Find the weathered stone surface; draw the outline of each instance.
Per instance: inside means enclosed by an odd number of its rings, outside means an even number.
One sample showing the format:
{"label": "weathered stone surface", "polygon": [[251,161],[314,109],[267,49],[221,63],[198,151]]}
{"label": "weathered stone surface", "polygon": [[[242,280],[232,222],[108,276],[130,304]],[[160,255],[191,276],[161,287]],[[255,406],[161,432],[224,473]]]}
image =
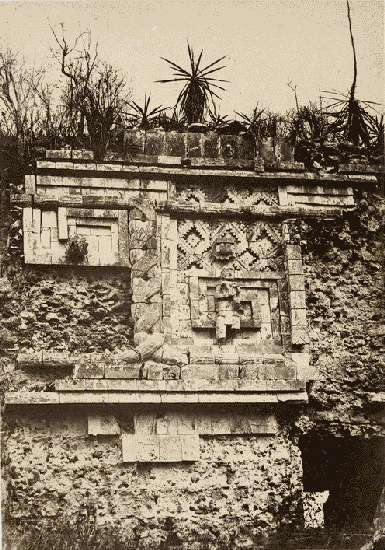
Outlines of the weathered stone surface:
{"label": "weathered stone surface", "polygon": [[88,415],[88,434],[96,436],[97,435],[118,435],[122,432],[116,419],[113,415]]}
{"label": "weathered stone surface", "polygon": [[163,378],[163,364],[152,361],[146,361],[142,369],[142,377],[147,379],[150,380],[162,380]]}
{"label": "weathered stone surface", "polygon": [[130,258],[132,273],[132,277],[140,277],[144,274],[148,272],[151,268],[158,265],[158,255],[156,250],[152,249],[148,249],[144,250],[140,249],[134,249],[130,251]]}
{"label": "weathered stone surface", "polygon": [[104,371],[105,367],[102,356],[98,357],[94,355],[88,354],[83,354],[76,357],[75,355],[73,359],[75,363],[74,378],[104,378]]}
{"label": "weathered stone surface", "polygon": [[139,355],[142,359],[146,359],[152,356],[158,349],[162,347],[165,340],[163,333],[154,333],[152,334],[146,334],[138,345],[137,344],[136,350]]}
{"label": "weathered stone surface", "polygon": [[316,367],[310,364],[310,357],[308,353],[292,353],[288,355],[291,358],[295,365],[297,373],[296,375],[298,380],[315,380],[319,379],[320,375]]}
{"label": "weathered stone surface", "polygon": [[176,365],[165,365],[164,363],[163,368],[163,379],[168,380],[176,380],[180,379],[181,375],[181,370],[180,366]]}
{"label": "weathered stone surface", "polygon": [[152,277],[148,279],[138,278],[140,277],[134,277],[132,280],[132,299],[134,303],[145,303],[152,300],[155,296],[159,295],[161,288],[161,282],[158,278]]}
{"label": "weathered stone surface", "polygon": [[151,221],[143,221],[134,219],[129,222],[129,246],[131,249],[144,248],[147,241],[151,238],[156,236],[156,225]]}
{"label": "weathered stone surface", "polygon": [[239,365],[234,365],[220,364],[218,370],[219,381],[220,380],[225,380],[234,379],[239,377]]}
{"label": "weathered stone surface", "polygon": [[194,378],[211,380],[209,379],[218,380],[219,376],[219,366],[213,363],[206,363],[208,364],[201,363],[187,366],[181,366],[181,378],[185,379]]}
{"label": "weathered stone surface", "polygon": [[104,375],[106,379],[140,379],[140,372],[142,364],[138,363],[139,364],[126,364],[125,366],[105,367],[105,373]]}
{"label": "weathered stone surface", "polygon": [[46,404],[59,404],[59,394],[56,392],[45,392],[27,391],[21,392],[7,392],[5,396],[5,405],[22,405],[26,404],[30,405],[39,404],[43,405]]}
{"label": "weathered stone surface", "polygon": [[156,303],[152,303],[150,304],[132,304],[131,309],[131,313],[133,318],[135,322],[135,331],[151,333],[161,317],[160,305]]}

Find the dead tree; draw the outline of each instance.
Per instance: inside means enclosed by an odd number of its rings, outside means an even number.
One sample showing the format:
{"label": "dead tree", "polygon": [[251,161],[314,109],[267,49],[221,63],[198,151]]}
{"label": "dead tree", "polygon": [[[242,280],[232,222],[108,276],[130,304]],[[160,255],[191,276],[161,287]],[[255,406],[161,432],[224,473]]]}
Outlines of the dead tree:
{"label": "dead tree", "polygon": [[87,131],[96,161],[102,159],[108,147],[114,128],[121,119],[129,98],[124,79],[119,72],[109,64],[100,60],[98,52],[98,45],[92,46],[91,32],[89,31],[78,36],[72,46],[68,44],[62,24],[61,37],[51,28],[59,50],[54,51],[55,57],[59,60],[62,74],[69,78],[62,97],[66,112],[76,136],[82,141]]}
{"label": "dead tree", "polygon": [[44,69],[27,68],[24,59],[19,59],[17,54],[8,49],[0,54],[0,108],[1,112],[0,129],[3,134],[15,137],[18,143],[18,155],[22,160],[26,157],[34,135],[44,116],[38,91],[41,87],[45,73]]}

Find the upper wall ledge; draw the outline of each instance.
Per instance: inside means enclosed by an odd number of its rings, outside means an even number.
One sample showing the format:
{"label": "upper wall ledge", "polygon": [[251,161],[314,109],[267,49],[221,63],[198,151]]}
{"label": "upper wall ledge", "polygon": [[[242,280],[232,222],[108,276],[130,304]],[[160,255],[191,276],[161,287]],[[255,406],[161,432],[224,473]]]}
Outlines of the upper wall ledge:
{"label": "upper wall ledge", "polygon": [[214,175],[224,171],[253,174],[264,172],[312,173],[316,178],[318,174],[376,174],[384,171],[383,167],[369,162],[367,155],[358,148],[352,147],[346,151],[338,144],[328,144],[320,146],[320,153],[315,157],[310,155],[308,159],[301,149],[299,156],[293,144],[283,139],[266,138],[256,145],[247,135],[219,135],[215,133],[190,133],[166,132],[158,130],[148,131],[133,130],[126,132],[123,142],[120,147],[120,152],[108,151],[101,162],[95,162],[92,150],[46,150],[46,160],[37,161],[37,169],[59,169],[113,171],[147,170],[151,167],[158,167],[169,171],[175,169],[180,173],[184,170],[194,171],[208,169],[214,171]]}

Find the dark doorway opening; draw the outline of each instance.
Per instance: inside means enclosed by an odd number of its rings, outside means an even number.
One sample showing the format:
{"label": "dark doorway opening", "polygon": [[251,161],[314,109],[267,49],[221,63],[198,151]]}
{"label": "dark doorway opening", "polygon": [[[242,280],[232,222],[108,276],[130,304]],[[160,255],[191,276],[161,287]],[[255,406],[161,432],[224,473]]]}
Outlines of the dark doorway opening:
{"label": "dark doorway opening", "polygon": [[376,437],[369,439],[335,437],[331,436],[303,436],[300,441],[300,447],[302,452],[304,492],[318,492],[329,491],[329,496],[323,506],[325,528],[332,528],[353,533],[368,532],[373,526],[374,517],[385,482],[385,438]]}

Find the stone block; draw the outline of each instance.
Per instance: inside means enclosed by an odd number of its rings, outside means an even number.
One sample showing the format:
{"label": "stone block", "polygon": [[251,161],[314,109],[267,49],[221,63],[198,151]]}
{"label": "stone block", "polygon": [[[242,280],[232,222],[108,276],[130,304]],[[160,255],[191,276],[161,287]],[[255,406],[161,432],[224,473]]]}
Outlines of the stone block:
{"label": "stone block", "polygon": [[[116,354],[107,356],[106,359],[106,365],[112,367],[116,366],[117,367],[125,366],[127,364],[131,364],[138,363],[140,359],[140,354],[135,350],[131,348],[128,348]],[[146,336],[147,338],[147,333],[144,333]]]}
{"label": "stone block", "polygon": [[218,379],[218,366],[212,363],[207,364],[187,365],[181,367],[181,380],[206,379]]}
{"label": "stone block", "polygon": [[237,140],[238,142],[238,154],[240,159],[245,160],[252,160],[254,159],[254,155],[255,149],[254,140],[252,139],[248,136],[238,136]]}
{"label": "stone block", "polygon": [[278,434],[278,423],[276,417],[271,414],[269,415],[254,415],[250,416],[249,420],[250,428],[250,433],[255,434]]}
{"label": "stone block", "polygon": [[134,426],[135,434],[143,436],[147,436],[151,435],[156,434],[156,415],[151,413],[146,413],[144,414],[138,414],[134,416]]}
{"label": "stone block", "polygon": [[190,362],[195,364],[202,363],[206,364],[215,362],[213,353],[212,348],[208,346],[204,346],[200,347],[190,347],[189,350]]}
{"label": "stone block", "polygon": [[33,175],[26,175],[25,178],[25,193],[27,194],[31,194],[31,195],[36,193],[36,176],[32,174]]}
{"label": "stone block", "polygon": [[131,314],[135,322],[135,332],[146,332],[151,333],[156,324],[161,318],[161,306],[156,303],[145,304],[141,303],[139,304],[132,304],[131,309]]}
{"label": "stone block", "polygon": [[290,294],[290,302],[291,308],[296,309],[300,309],[305,310],[306,308],[306,292],[304,291],[291,291]]}
{"label": "stone block", "polygon": [[87,150],[73,150],[72,153],[72,159],[91,160],[93,160],[94,156],[94,155],[93,151]]}
{"label": "stone block", "polygon": [[293,328],[299,326],[306,326],[306,309],[291,309],[291,324]]}
{"label": "stone block", "polygon": [[226,364],[220,364],[218,368],[218,372],[219,380],[226,380],[235,379],[239,377],[239,365],[237,364],[228,365]]}
{"label": "stone block", "polygon": [[39,368],[43,367],[43,352],[34,352],[32,353],[20,353],[17,358],[17,364],[20,369],[29,368],[34,368],[38,367]]}
{"label": "stone block", "polygon": [[299,327],[293,327],[291,337],[291,343],[294,345],[304,345],[309,343],[309,336],[307,327],[301,327],[297,326]]}
{"label": "stone block", "polygon": [[137,462],[159,462],[160,458],[160,437],[155,435],[146,437],[145,436],[137,437],[136,441],[137,447]]}
{"label": "stone block", "polygon": [[221,135],[220,140],[221,156],[226,160],[235,159],[239,159],[238,145],[238,141],[236,136]]}
{"label": "stone block", "polygon": [[163,379],[168,380],[176,380],[180,379],[180,375],[181,369],[178,365],[163,365]]}
{"label": "stone block", "polygon": [[137,452],[138,448],[137,443],[137,436],[132,434],[123,434],[121,439],[122,441],[122,460],[124,463],[135,462],[137,461]]}
{"label": "stone block", "polygon": [[293,275],[289,276],[289,291],[305,291],[305,284],[303,275]]}
{"label": "stone block", "polygon": [[71,368],[74,366],[74,362],[72,358],[68,353],[58,353],[43,351],[42,356],[42,366],[45,368]]}
{"label": "stone block", "polygon": [[296,377],[296,370],[295,366],[292,366],[288,365],[286,366],[276,366],[275,369],[275,379],[278,380],[288,380],[295,379]]}
{"label": "stone block", "polygon": [[214,357],[215,363],[222,364],[237,364],[239,361],[239,357],[238,353],[228,351],[230,352],[219,352],[221,353],[216,352],[214,353]]}
{"label": "stone block", "polygon": [[120,427],[116,419],[113,415],[94,415],[88,414],[88,435],[95,435],[93,436],[102,435],[120,435],[121,431]]}
{"label": "stone block", "polygon": [[203,156],[206,158],[218,158],[220,154],[220,143],[219,134],[210,133],[203,136]]}
{"label": "stone block", "polygon": [[213,433],[212,422],[211,416],[207,415],[209,414],[197,414],[195,417],[195,423],[196,433],[198,434],[205,435],[209,435]]}
{"label": "stone block", "polygon": [[89,354],[83,354],[78,356],[74,355],[73,358],[75,364],[74,375],[73,373],[74,378],[104,378],[104,373],[105,367],[104,362],[102,356],[97,356]]}
{"label": "stone block", "polygon": [[156,434],[159,435],[174,435],[172,436],[178,435],[178,413],[167,413],[161,417],[156,419]]}
{"label": "stone block", "polygon": [[161,333],[154,333],[152,334],[146,334],[137,345],[136,350],[139,355],[142,359],[146,359],[150,357],[154,353],[163,346],[164,342],[164,335]]}
{"label": "stone block", "polygon": [[303,274],[303,268],[302,261],[300,260],[287,260],[287,268],[289,275],[299,275]]}
{"label": "stone block", "polygon": [[168,436],[159,436],[159,445],[160,449],[159,454],[159,462],[180,462],[182,459],[182,443],[181,436]]}
{"label": "stone block", "polygon": [[261,380],[275,380],[275,365],[273,364],[266,364],[262,366],[261,366],[259,370]]}
{"label": "stone block", "polygon": [[259,366],[251,364],[247,364],[245,365],[241,365],[239,369],[239,378],[244,379],[248,379],[255,380],[260,379],[262,374],[264,375],[265,369],[263,366]]}
{"label": "stone block", "polygon": [[185,134],[173,131],[172,131],[170,132],[165,132],[165,136],[164,151],[165,155],[173,156],[178,157],[185,157],[185,142],[184,144]]}
{"label": "stone block", "polygon": [[195,433],[195,415],[191,414],[178,413],[177,418],[177,431],[179,435],[186,435]]}
{"label": "stone block", "polygon": [[188,356],[187,352],[184,352],[176,346],[168,344],[163,345],[162,362],[171,365],[175,364],[180,365],[188,365]]}
{"label": "stone block", "polygon": [[[218,380],[219,376],[219,366],[215,364],[209,363],[207,364],[198,364],[192,365],[192,378],[212,380]],[[181,373],[181,377],[183,377],[183,371],[184,367],[182,367]]]}
{"label": "stone block", "polygon": [[187,136],[187,156],[190,157],[202,157],[201,144],[202,139],[202,135],[198,133],[188,133]]}
{"label": "stone block", "polygon": [[212,433],[216,435],[229,435],[231,432],[231,416],[225,416],[218,414],[211,414]]}
{"label": "stone block", "polygon": [[181,461],[198,461],[200,458],[200,453],[199,434],[192,434],[190,435],[184,435],[180,437],[181,443]]}
{"label": "stone block", "polygon": [[131,270],[132,277],[140,277],[147,273],[150,269],[158,265],[158,254],[156,250],[152,249],[140,250],[142,249],[135,249],[130,251],[129,255],[131,266]]}
{"label": "stone block", "polygon": [[306,381],[319,379],[319,373],[317,369],[312,365],[310,365],[310,355],[307,353],[292,353],[288,355],[296,365],[297,373],[297,379]]}
{"label": "stone block", "polygon": [[163,380],[163,366],[161,363],[157,363],[153,361],[146,361],[143,367],[142,373],[142,377],[149,380]]}
{"label": "stone block", "polygon": [[146,156],[149,155],[156,156],[164,154],[164,150],[165,132],[161,130],[154,130],[152,131],[146,131],[145,138],[144,153]]}
{"label": "stone block", "polygon": [[153,221],[143,221],[135,219],[131,220],[130,218],[129,227],[129,245],[131,249],[140,248],[144,248],[145,243],[151,238],[156,236],[156,227]]}
{"label": "stone block", "polygon": [[277,162],[275,152],[274,139],[270,137],[260,140],[259,145],[258,156],[263,159],[266,166],[275,166]]}
{"label": "stone block", "polygon": [[302,254],[301,247],[298,245],[293,245],[287,244],[286,247],[285,254],[287,261],[292,260],[301,260],[302,262]]}
{"label": "stone block", "polygon": [[105,367],[105,379],[139,379],[140,375],[141,363],[136,364],[128,364],[124,366],[118,367],[117,366],[113,367]]}
{"label": "stone block", "polygon": [[148,279],[144,279],[139,277],[133,277],[132,280],[132,298],[133,302],[138,303],[148,302],[149,300],[153,298],[160,293],[161,289],[161,283],[159,278],[152,277]]}

